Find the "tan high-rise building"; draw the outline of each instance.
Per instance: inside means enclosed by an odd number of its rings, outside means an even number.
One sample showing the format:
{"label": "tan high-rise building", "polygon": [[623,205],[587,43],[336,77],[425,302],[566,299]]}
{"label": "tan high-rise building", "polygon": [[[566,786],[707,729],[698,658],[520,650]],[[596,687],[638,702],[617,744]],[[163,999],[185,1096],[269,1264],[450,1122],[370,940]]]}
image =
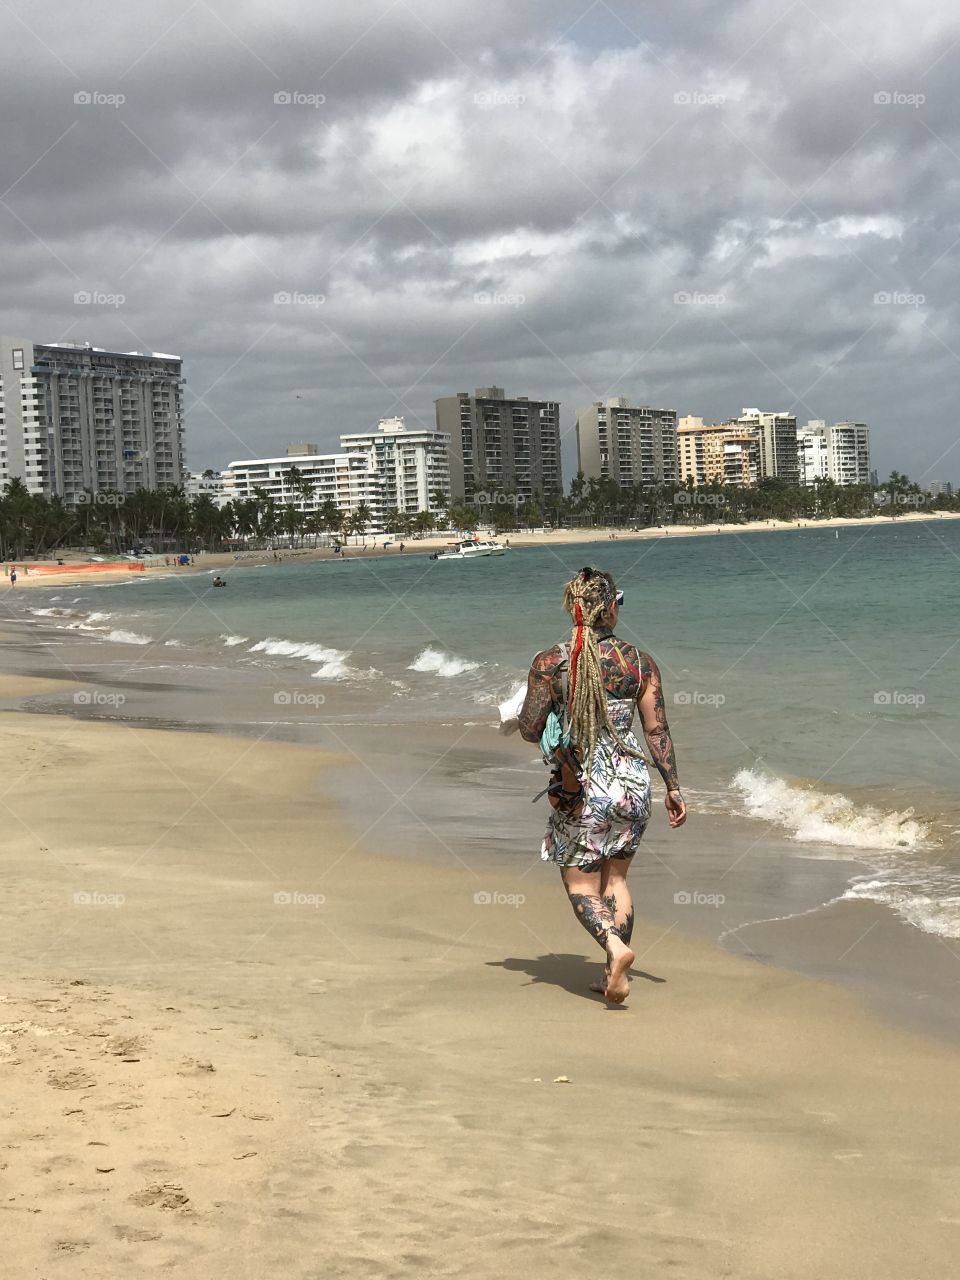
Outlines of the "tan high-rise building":
{"label": "tan high-rise building", "polygon": [[705,424],[701,417],[685,416],[678,421],[677,432],[680,481],[700,485],[716,483],[749,486],[756,483],[759,471],[760,446],[757,432],[736,422]]}
{"label": "tan high-rise building", "polygon": [[615,397],[578,409],[576,423],[578,458],[578,469],[584,476],[611,479],[625,489],[637,485],[668,483],[677,480],[677,416],[675,410],[633,406],[623,397]]}

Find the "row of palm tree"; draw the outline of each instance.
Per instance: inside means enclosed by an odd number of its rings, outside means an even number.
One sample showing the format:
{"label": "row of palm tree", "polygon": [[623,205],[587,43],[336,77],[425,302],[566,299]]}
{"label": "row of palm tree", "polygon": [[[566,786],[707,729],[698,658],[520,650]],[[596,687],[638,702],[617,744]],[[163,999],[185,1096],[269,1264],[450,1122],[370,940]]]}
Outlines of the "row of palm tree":
{"label": "row of palm tree", "polygon": [[[330,498],[308,510],[314,490],[312,482],[292,466],[286,480],[300,501],[279,501],[263,488],[254,488],[250,496],[219,507],[208,493],[188,498],[181,489],[141,490],[125,495],[99,491],[70,509],[60,499],[32,495],[20,479],[9,480],[0,498],[0,560],[54,555],[67,548],[86,547],[117,553],[147,545],[157,551],[267,546],[278,537],[291,546],[318,545],[321,537],[359,537],[365,546],[375,515],[366,502],[344,512]],[[567,496],[538,495],[532,499],[492,492],[448,506],[441,491],[431,495],[438,511],[409,514],[394,508],[385,513],[381,526],[396,537],[421,537],[437,529],[470,530],[482,525],[503,531],[544,525],[626,528],[676,523],[740,523],[751,520],[806,520],[830,517],[859,517],[879,513],[894,517],[910,510],[960,510],[957,495],[933,497],[906,476],[894,471],[882,485],[839,486],[827,479],[807,488],[768,478],[749,488],[734,485],[678,483],[622,488],[613,481],[577,475]]]}

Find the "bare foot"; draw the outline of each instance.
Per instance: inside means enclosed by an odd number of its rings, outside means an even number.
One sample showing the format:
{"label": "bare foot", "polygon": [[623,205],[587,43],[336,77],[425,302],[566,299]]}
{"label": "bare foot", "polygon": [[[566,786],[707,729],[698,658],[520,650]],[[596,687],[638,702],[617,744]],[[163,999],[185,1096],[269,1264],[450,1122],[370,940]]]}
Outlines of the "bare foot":
{"label": "bare foot", "polygon": [[604,994],[608,1002],[622,1005],[629,992],[628,970],[634,959],[634,953],[619,937],[611,936],[607,943],[608,953],[607,984]]}

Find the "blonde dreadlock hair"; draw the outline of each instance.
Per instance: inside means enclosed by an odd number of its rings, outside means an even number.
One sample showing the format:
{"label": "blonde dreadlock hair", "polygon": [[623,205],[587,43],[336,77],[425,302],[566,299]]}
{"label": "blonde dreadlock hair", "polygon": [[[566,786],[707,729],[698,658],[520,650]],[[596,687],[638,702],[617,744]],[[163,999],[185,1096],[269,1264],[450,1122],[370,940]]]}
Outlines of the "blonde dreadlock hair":
{"label": "blonde dreadlock hair", "polygon": [[591,776],[594,753],[601,734],[605,728],[625,753],[639,757],[641,752],[623,741],[610,719],[596,628],[610,612],[616,599],[617,589],[613,578],[609,573],[586,566],[564,586],[563,606],[574,620],[570,656],[570,696],[568,716],[571,742],[577,748],[588,780]]}

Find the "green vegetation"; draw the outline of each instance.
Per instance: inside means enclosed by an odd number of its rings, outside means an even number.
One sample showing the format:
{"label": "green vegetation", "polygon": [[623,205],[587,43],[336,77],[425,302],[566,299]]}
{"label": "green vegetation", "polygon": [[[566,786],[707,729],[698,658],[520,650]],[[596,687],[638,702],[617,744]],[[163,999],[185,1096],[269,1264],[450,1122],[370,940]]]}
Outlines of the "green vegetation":
{"label": "green vegetation", "polygon": [[[489,492],[453,505],[438,516],[424,512],[412,516],[394,509],[385,514],[384,529],[398,538],[423,536],[437,529],[468,530],[483,526],[502,532],[544,525],[631,528],[670,524],[735,524],[753,520],[811,520],[830,517],[899,516],[911,511],[960,511],[960,496],[934,498],[905,476],[895,472],[882,485],[841,487],[826,479],[810,488],[791,486],[780,480],[763,480],[754,487],[676,484],[621,489],[614,482],[576,476],[567,497],[522,502],[509,493]],[[52,556],[69,548],[92,548],[100,553],[119,554],[145,546],[156,552],[265,546],[278,535],[290,546],[317,545],[323,535],[369,537],[372,512],[365,503],[349,515],[329,499],[307,514],[292,503],[281,505],[260,488],[251,497],[219,508],[207,494],[190,499],[180,490],[142,490],[127,496],[100,491],[70,511],[58,498],[48,499],[30,494],[20,479],[12,479],[0,497],[0,559]],[[289,480],[306,501],[312,496],[313,485],[291,466]]]}

